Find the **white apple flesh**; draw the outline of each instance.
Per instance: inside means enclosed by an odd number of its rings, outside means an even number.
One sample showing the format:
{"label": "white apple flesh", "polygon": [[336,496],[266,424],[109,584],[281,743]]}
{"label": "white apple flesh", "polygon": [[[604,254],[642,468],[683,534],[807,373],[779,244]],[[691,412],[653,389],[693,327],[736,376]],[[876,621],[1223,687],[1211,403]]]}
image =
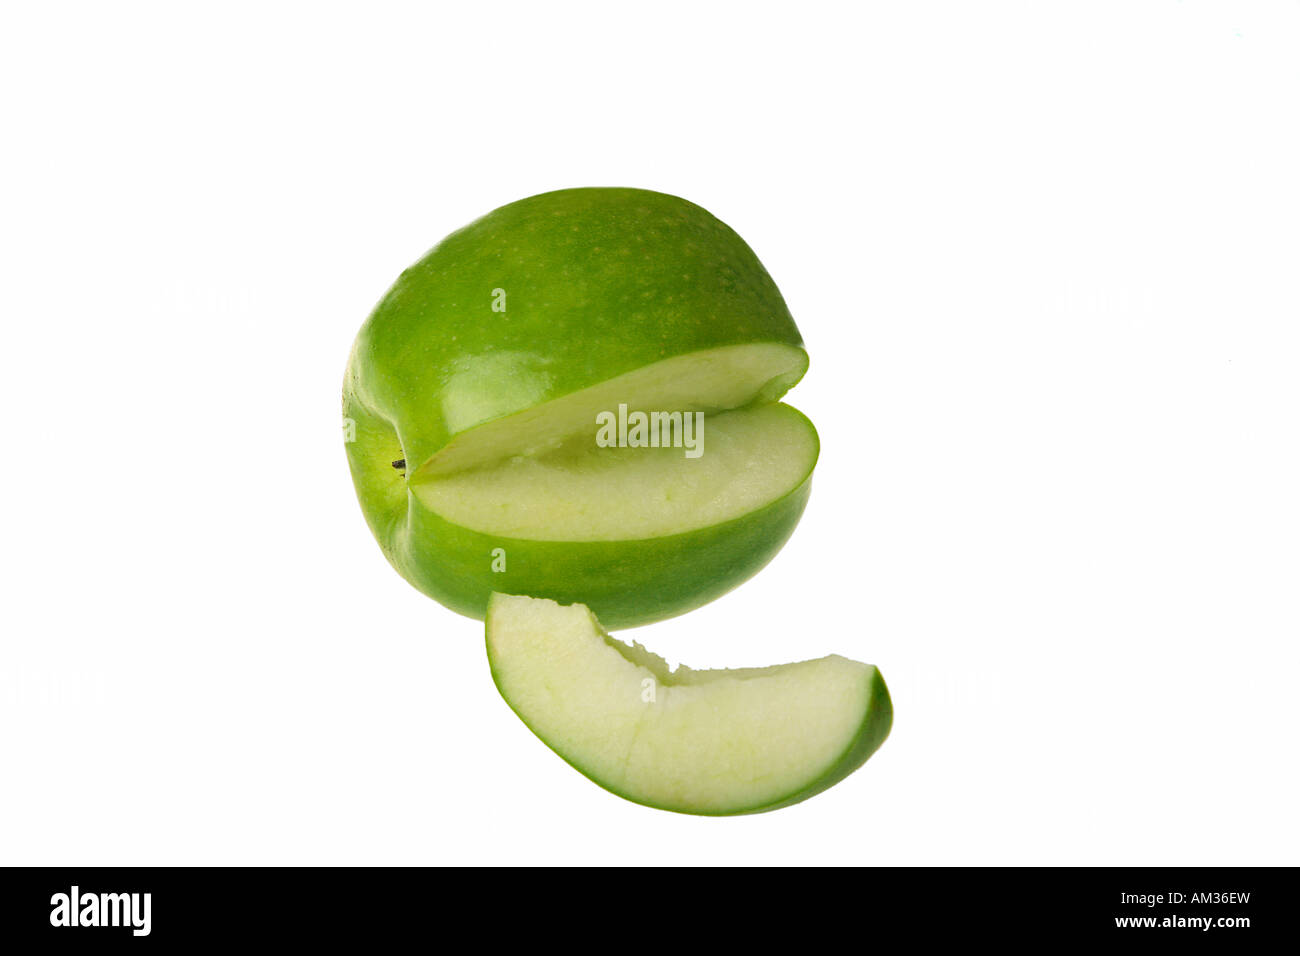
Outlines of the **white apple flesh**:
{"label": "white apple flesh", "polygon": [[492,466],[411,481],[410,490],[426,507],[453,524],[487,534],[534,541],[616,541],[662,537],[717,525],[747,515],[791,493],[809,478],[818,455],[818,439],[810,422],[797,410],[779,403],[702,417],[698,432],[692,435],[697,455],[691,458],[686,447],[596,447],[592,440],[595,424],[580,439],[542,455],[515,457]]}

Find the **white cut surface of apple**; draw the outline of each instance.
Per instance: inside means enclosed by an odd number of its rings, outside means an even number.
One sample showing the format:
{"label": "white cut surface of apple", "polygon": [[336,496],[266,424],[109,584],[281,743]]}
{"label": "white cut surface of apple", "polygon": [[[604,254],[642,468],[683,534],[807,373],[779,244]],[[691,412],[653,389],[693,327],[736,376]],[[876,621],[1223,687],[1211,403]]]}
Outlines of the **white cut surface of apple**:
{"label": "white cut surface of apple", "polygon": [[700,455],[689,457],[685,446],[649,447],[597,447],[592,439],[594,424],[584,439],[535,457],[519,456],[491,467],[462,471],[447,477],[413,481],[410,489],[425,506],[452,523],[485,533],[528,540],[571,541],[614,541],[664,536],[722,523],[750,513],[794,491],[810,477],[818,455],[817,433],[806,417],[788,405],[776,403],[709,416],[691,437]]}

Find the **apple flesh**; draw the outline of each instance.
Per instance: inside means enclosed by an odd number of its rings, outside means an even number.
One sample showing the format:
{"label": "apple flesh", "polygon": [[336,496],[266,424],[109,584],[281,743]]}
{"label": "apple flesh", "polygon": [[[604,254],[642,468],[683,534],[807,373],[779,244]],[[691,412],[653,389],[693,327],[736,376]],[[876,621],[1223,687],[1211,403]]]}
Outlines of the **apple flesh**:
{"label": "apple flesh", "polygon": [[561,606],[549,600],[494,594],[486,618],[487,652],[495,685],[511,708],[544,743],[595,783],[634,802],[682,813],[722,815],[762,812],[794,804],[828,788],[862,765],[888,736],[893,716],[888,690],[876,668],[837,656],[764,668],[694,671],[684,666],[671,671],[665,661],[641,647],[614,640],[584,605]]}
{"label": "apple flesh", "polygon": [[811,422],[789,405],[772,404],[709,416],[693,439],[699,457],[689,457],[684,447],[597,447],[590,435],[545,454],[515,457],[498,464],[435,478],[413,479],[410,488],[419,502],[448,521],[487,534],[510,538],[557,542],[626,541],[667,537],[736,520],[790,494],[809,478],[818,456],[818,440]]}

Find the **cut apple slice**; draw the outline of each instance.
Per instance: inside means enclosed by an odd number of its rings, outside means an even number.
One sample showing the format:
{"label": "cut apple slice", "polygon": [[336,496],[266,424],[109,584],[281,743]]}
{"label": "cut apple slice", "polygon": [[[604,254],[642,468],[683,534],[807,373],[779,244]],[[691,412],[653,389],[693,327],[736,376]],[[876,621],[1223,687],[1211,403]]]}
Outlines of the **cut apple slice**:
{"label": "cut apple slice", "polygon": [[689,458],[684,447],[595,447],[595,413],[583,438],[536,457],[519,457],[443,477],[391,478],[401,495],[390,526],[380,526],[381,539],[395,542],[385,553],[410,581],[454,610],[482,619],[492,591],[527,594],[568,603],[583,601],[611,628],[632,627],[680,614],[707,603],[741,584],[771,560],[792,533],[808,499],[818,451],[817,431],[800,412],[779,402],[705,417],[700,457]]}
{"label": "cut apple slice", "polygon": [[538,737],[575,768],[609,791],[641,804],[682,813],[721,815],[762,812],[794,804],[832,786],[863,764],[889,734],[893,713],[886,686],[876,668],[837,656],[764,668],[694,671],[684,666],[671,671],[664,660],[637,645],[626,645],[609,636],[585,605],[562,606],[549,600],[493,594],[486,618],[487,651],[494,681],[509,706]]}

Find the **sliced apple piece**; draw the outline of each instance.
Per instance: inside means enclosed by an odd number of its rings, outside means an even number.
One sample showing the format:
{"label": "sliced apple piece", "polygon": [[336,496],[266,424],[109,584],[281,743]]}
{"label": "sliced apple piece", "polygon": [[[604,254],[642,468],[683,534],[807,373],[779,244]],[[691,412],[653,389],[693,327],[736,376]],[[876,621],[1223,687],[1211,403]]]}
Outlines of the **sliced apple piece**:
{"label": "sliced apple piece", "polygon": [[672,671],[664,660],[636,644],[629,646],[611,637],[585,605],[563,606],[549,600],[493,594],[486,617],[487,651],[494,681],[506,702],[535,734],[566,761],[601,786],[634,802],[681,813],[720,815],[762,812],[797,803],[835,784],[863,764],[889,734],[893,711],[884,681],[875,667],[836,656],[764,668],[694,671],[684,666]]}
{"label": "sliced apple piece", "polygon": [[704,421],[702,456],[690,459],[683,448],[595,448],[595,416],[584,438],[537,457],[521,457],[440,478],[420,477],[400,481],[407,532],[393,536],[399,545],[388,552],[391,561],[417,586],[454,610],[481,619],[492,591],[528,594],[568,603],[583,601],[612,628],[632,627],[687,612],[731,590],[762,568],[781,548],[797,524],[809,496],[818,449],[816,430],[799,411],[778,403],[709,416]]}

